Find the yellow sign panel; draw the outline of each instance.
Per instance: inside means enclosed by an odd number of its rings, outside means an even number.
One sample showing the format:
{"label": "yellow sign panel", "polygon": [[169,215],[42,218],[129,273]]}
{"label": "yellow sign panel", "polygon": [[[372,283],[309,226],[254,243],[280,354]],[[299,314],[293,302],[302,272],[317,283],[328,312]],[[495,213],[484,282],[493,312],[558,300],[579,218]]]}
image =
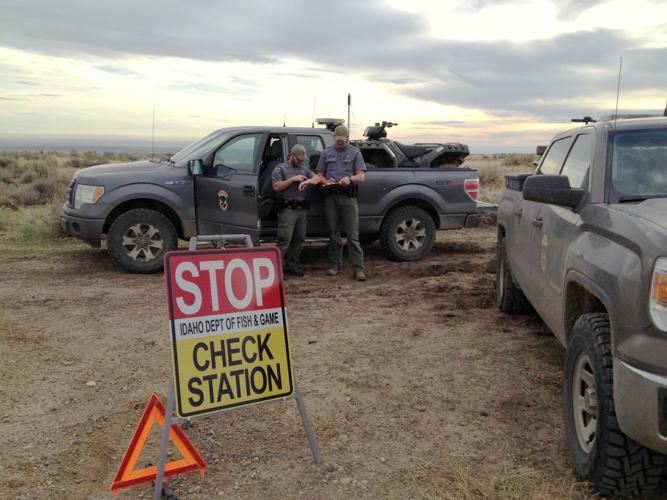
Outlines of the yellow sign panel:
{"label": "yellow sign panel", "polygon": [[177,412],[182,418],[216,412],[289,396],[293,393],[293,378],[285,311],[279,252],[274,248],[171,252],[164,257],[169,299]]}

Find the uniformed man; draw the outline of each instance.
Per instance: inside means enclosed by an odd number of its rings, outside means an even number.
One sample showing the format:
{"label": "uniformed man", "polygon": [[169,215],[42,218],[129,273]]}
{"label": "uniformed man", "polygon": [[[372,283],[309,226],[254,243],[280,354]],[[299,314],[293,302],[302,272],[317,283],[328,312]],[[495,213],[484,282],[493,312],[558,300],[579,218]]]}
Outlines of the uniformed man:
{"label": "uniformed man", "polygon": [[334,132],[335,146],[329,147],[324,150],[317,165],[316,170],[325,186],[324,193],[324,209],[330,232],[329,255],[331,266],[325,273],[330,276],[336,276],[340,271],[343,264],[343,249],[341,237],[341,230],[345,232],[347,239],[348,254],[354,270],[354,279],[365,282],[366,278],[364,269],[363,252],[359,239],[359,218],[357,198],[358,185],[364,182],[366,167],[359,149],[348,144],[348,130],[344,125],[338,125]]}
{"label": "uniformed man", "polygon": [[281,164],[272,171],[272,186],[277,195],[276,199],[278,218],[277,234],[278,244],[283,256],[283,270],[286,275],[303,276],[304,274],[299,268],[299,258],[305,241],[307,229],[307,211],[309,203],[305,190],[311,184],[317,184],[321,182],[321,178],[303,165],[307,155],[304,145],[298,144],[292,147],[288,161]]}

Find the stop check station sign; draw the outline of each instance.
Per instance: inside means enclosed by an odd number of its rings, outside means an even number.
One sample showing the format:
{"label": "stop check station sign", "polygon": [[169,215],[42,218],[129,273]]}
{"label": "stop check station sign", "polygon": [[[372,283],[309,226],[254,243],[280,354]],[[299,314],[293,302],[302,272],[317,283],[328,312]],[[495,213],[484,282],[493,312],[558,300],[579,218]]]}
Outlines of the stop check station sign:
{"label": "stop check station sign", "polygon": [[183,251],[169,252],[165,257],[165,267],[171,328],[176,407],[179,417],[189,417],[227,410],[292,395],[294,388],[279,252],[277,248],[250,248],[246,249]]}

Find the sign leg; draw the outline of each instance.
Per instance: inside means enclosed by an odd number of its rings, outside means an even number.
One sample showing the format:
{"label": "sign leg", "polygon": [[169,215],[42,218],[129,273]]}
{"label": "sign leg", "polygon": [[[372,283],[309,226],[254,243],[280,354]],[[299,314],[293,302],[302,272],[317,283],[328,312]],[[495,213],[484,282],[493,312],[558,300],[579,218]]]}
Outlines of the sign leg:
{"label": "sign leg", "polygon": [[164,424],[161,442],[158,466],[154,492],[154,500],[161,500],[164,477],[164,472],[169,442],[169,435],[172,422],[172,416],[175,396],[174,395],[174,383],[173,376],[170,375],[170,385]]}
{"label": "sign leg", "polygon": [[298,384],[295,379],[295,387],[294,398],[297,403],[298,409],[302,419],[305,432],[306,432],[314,462],[317,464],[321,464],[321,459],[320,454],[315,436],[311,427],[309,419],[302,396],[300,392]]}

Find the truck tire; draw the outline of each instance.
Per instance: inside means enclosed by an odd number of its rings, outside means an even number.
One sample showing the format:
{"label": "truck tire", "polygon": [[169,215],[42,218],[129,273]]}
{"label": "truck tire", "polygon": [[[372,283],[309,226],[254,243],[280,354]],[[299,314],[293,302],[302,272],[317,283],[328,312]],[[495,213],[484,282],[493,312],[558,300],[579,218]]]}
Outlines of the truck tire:
{"label": "truck tire", "polygon": [[413,206],[403,206],[393,210],[385,217],[380,230],[380,244],[386,257],[393,260],[402,261],[413,261],[423,258],[430,250],[435,239],[435,225],[429,214],[423,209]]}
{"label": "truck tire", "polygon": [[163,214],[155,210],[142,208],[127,211],[116,218],[109,229],[107,242],[108,252],[113,262],[131,273],[146,274],[162,271],[164,254],[177,247],[177,233],[171,221]]}
{"label": "truck tire", "polygon": [[641,445],[623,434],[616,419],[613,391],[613,375],[609,315],[602,313],[582,315],[572,328],[568,342],[565,361],[563,393],[566,441],[573,468],[579,476],[591,482],[595,489],[604,495],[638,496],[652,493],[657,487],[665,468],[666,457]]}
{"label": "truck tire", "polygon": [[505,242],[505,238],[500,238],[497,244],[496,273],[496,304],[501,311],[507,314],[528,314],[533,310],[532,306],[521,290],[516,284],[512,276],[507,257],[507,252]]}

